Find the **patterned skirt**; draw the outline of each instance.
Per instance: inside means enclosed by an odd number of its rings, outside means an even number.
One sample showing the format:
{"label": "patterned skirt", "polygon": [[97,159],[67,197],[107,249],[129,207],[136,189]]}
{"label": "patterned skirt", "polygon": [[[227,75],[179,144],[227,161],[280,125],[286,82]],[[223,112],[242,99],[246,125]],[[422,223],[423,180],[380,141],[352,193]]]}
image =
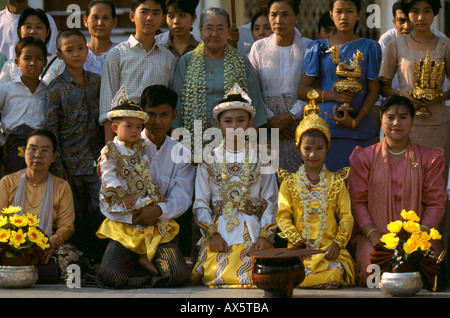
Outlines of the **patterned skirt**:
{"label": "patterned skirt", "polygon": [[192,272],[192,280],[197,281],[202,281],[204,285],[213,288],[257,288],[252,281],[252,277],[253,259],[247,255],[253,251],[253,243],[251,239],[246,226],[245,225],[244,239],[244,243],[231,245],[226,252],[213,252],[209,247],[209,242],[202,236],[200,252],[198,260]]}
{"label": "patterned skirt", "polygon": [[109,219],[105,219],[98,230],[96,234],[100,238],[108,238],[116,241],[120,243],[129,250],[141,255],[147,254],[149,261],[152,261],[154,257],[159,244],[169,242],[175,238],[179,231],[179,226],[173,219],[165,222],[160,221],[155,226],[151,226],[144,228],[140,226],[117,222],[113,221]]}

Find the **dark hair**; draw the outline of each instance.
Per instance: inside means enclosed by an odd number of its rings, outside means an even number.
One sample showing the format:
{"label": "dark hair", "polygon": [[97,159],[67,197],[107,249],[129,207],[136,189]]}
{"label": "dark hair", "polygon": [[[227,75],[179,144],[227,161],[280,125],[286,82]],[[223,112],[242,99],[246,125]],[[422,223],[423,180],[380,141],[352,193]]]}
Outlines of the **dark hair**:
{"label": "dark hair", "polygon": [[194,16],[196,12],[196,9],[199,3],[199,0],[169,0],[166,5],[167,11],[169,7],[173,6],[176,12],[185,12],[191,15],[192,16]]}
{"label": "dark hair", "polygon": [[397,95],[393,95],[386,99],[382,104],[380,110],[381,110],[381,114],[384,114],[387,110],[393,106],[402,106],[406,108],[412,119],[415,115],[415,110],[414,106],[411,101],[407,98],[403,96]]}
{"label": "dark hair", "polygon": [[172,109],[176,109],[178,98],[178,94],[174,91],[167,87],[163,85],[151,85],[143,90],[141,97],[141,101],[140,103],[142,108],[144,109],[147,107],[154,107],[162,105],[166,103],[170,105]]}
{"label": "dark hair", "polygon": [[333,20],[331,19],[329,10],[325,12],[323,13],[319,21],[318,26],[318,32],[320,32],[321,27],[327,28],[331,26],[335,28],[335,24]]}
{"label": "dark hair", "polygon": [[108,5],[111,9],[111,14],[113,19],[116,18],[117,14],[116,13],[116,9],[115,5],[111,1],[105,0],[92,0],[88,5],[86,12],[86,16],[89,17],[91,10],[95,5],[99,4],[103,4]]}
{"label": "dark hair", "polygon": [[60,31],[56,39],[56,43],[57,49],[59,52],[61,48],[61,41],[63,38],[67,38],[74,35],[77,36],[81,37],[87,45],[87,43],[86,38],[82,32],[80,30],[76,29],[66,29],[61,31]]}
{"label": "dark hair", "polygon": [[251,24],[251,31],[255,30],[254,29],[254,25],[256,21],[259,17],[264,16],[268,17],[268,15],[267,11],[263,11],[261,12],[260,12],[256,14],[252,17]]}
{"label": "dark hair", "polygon": [[[420,0],[402,0],[401,3],[401,7],[403,12],[408,16],[411,9],[416,2]],[[423,0],[429,3],[432,9],[435,16],[439,13],[439,11],[442,7],[441,2],[440,0]]]}
{"label": "dark hair", "polygon": [[[351,1],[355,6],[357,10],[357,12],[360,12],[362,9],[362,5],[361,0],[343,0],[346,1]],[[333,11],[334,5],[338,0],[330,0],[329,5],[330,11]],[[354,28],[354,31],[355,33],[359,25],[359,21],[356,21]]]}
{"label": "dark hair", "polygon": [[[132,12],[135,12],[138,7],[142,4],[150,0],[136,0],[132,0],[131,3],[130,7]],[[166,1],[164,0],[151,0],[157,4],[159,4],[161,8],[163,13],[167,12],[166,11]]]}
{"label": "dark hair", "polygon": [[309,136],[315,139],[318,138],[323,138],[328,148],[328,141],[325,135],[320,131],[316,129],[310,129],[302,134],[298,147],[300,147],[302,141],[305,136]]}
{"label": "dark hair", "polygon": [[392,12],[393,18],[395,18],[397,10],[399,10],[403,11],[402,8],[402,0],[399,0],[395,2],[392,7]]}
{"label": "dark hair", "polygon": [[[344,0],[346,1],[350,1],[354,3],[356,7],[358,12],[361,11],[362,7],[362,5],[361,0]],[[338,1],[339,0],[331,0],[329,1],[329,5],[330,11],[332,11],[334,7],[334,3]]]}
{"label": "dark hair", "polygon": [[42,51],[46,62],[47,60],[47,49],[45,43],[41,40],[37,38],[30,36],[29,36],[22,39],[16,44],[15,49],[16,56],[17,58],[21,55],[24,48],[28,46],[34,46],[40,48]]}
{"label": "dark hair", "polygon": [[21,14],[19,18],[18,23],[17,32],[20,40],[22,38],[21,33],[21,28],[24,24],[26,20],[29,16],[37,16],[46,27],[47,31],[49,31],[44,43],[46,44],[49,42],[51,35],[51,29],[49,20],[46,13],[42,10],[40,9],[30,8],[26,8]]}
{"label": "dark hair", "polygon": [[270,0],[268,3],[268,11],[274,3],[279,2],[287,2],[292,8],[295,14],[298,15],[300,12],[300,6],[301,0]]}
{"label": "dark hair", "polygon": [[43,136],[48,138],[52,143],[53,148],[53,152],[55,152],[57,149],[57,139],[55,135],[50,131],[46,129],[35,129],[28,134],[25,141],[25,148],[27,147],[29,139],[34,136]]}

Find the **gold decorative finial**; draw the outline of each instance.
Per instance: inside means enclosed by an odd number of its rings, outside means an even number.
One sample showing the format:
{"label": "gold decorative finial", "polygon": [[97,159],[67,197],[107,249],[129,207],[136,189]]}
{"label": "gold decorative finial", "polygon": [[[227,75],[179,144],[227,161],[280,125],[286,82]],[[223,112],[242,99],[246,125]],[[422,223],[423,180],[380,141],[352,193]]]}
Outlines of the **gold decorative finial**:
{"label": "gold decorative finial", "polygon": [[300,123],[297,128],[295,137],[296,141],[296,147],[298,147],[300,143],[301,137],[306,131],[313,130],[317,130],[323,133],[329,144],[330,144],[331,140],[330,130],[328,125],[322,117],[320,117],[321,111],[320,106],[316,103],[316,99],[320,96],[314,89],[308,92],[307,96],[310,101],[308,105],[305,106],[304,114],[304,118]]}
{"label": "gold decorative finial", "polygon": [[[438,85],[443,73],[445,62],[439,64],[435,61],[431,61],[429,49],[427,52],[425,59],[420,59],[420,63],[414,62],[414,71],[413,73],[415,88],[408,93],[416,99],[424,99],[432,101],[443,96],[443,90],[438,88]],[[416,111],[417,115],[428,117],[432,115],[431,111],[427,107],[423,106]]]}

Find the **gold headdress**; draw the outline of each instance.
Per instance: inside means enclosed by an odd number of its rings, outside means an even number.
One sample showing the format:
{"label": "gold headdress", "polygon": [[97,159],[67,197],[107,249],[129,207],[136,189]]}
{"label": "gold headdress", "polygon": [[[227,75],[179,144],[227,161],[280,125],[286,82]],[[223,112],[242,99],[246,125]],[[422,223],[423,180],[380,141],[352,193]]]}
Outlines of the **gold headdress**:
{"label": "gold headdress", "polygon": [[320,116],[321,111],[320,107],[316,104],[315,100],[320,96],[314,89],[308,92],[307,96],[310,101],[308,105],[305,106],[304,113],[304,117],[298,126],[296,130],[295,141],[296,139],[296,147],[298,147],[302,136],[305,132],[311,130],[317,130],[323,133],[327,140],[328,144],[330,144],[331,140],[330,130],[328,124]]}
{"label": "gold headdress", "polygon": [[[144,112],[140,106],[128,100],[125,86],[122,86],[118,91],[112,101],[111,106],[111,110],[107,114],[107,118],[110,120],[117,118],[129,117],[141,119],[145,124],[149,119],[148,114]],[[121,105],[122,106],[131,106],[137,109],[136,110],[122,109]]]}
{"label": "gold headdress", "polygon": [[[255,108],[251,105],[252,101],[248,95],[243,91],[237,83],[230,89],[230,90],[227,94],[224,101],[217,105],[212,111],[213,117],[217,120],[219,114],[225,111],[234,109],[238,109],[246,111],[250,114],[252,119],[255,116],[256,112]],[[240,95],[247,102],[241,101],[226,101],[227,98],[233,95]]]}

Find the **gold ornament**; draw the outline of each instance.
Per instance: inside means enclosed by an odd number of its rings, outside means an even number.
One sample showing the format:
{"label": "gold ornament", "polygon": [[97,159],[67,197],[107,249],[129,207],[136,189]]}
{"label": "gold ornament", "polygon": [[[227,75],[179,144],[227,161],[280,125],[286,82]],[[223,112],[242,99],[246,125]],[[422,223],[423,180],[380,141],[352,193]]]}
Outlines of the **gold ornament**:
{"label": "gold ornament", "polygon": [[[431,62],[429,50],[427,52],[425,60],[421,59],[418,65],[416,61],[414,64],[414,89],[409,92],[410,95],[419,100],[424,99],[432,101],[443,97],[443,90],[438,88],[438,83],[442,76],[445,65],[445,62],[439,65],[435,61]],[[427,117],[431,116],[432,112],[425,106],[421,106],[420,108],[416,110],[416,115]]]}
{"label": "gold ornament", "polygon": [[[359,80],[362,75],[362,69],[359,62],[364,60],[363,53],[358,50],[356,54],[353,54],[353,59],[349,60],[349,64],[345,61],[342,62],[340,59],[340,51],[339,46],[335,45],[324,53],[330,53],[332,57],[333,61],[337,66],[336,69],[336,74],[343,79],[338,79],[333,86],[333,90],[339,93],[346,92],[356,93],[357,92],[363,92],[363,87]],[[343,103],[337,110],[342,111],[345,109],[350,112],[355,112],[356,110],[350,106],[350,103]]]}
{"label": "gold ornament", "polygon": [[304,113],[304,117],[298,126],[296,130],[296,147],[298,147],[300,143],[301,137],[306,131],[313,130],[317,130],[323,133],[327,140],[329,145],[331,141],[330,129],[328,125],[323,118],[320,117],[321,110],[315,100],[319,98],[319,94],[314,89],[308,92],[307,96],[310,101],[308,105],[305,106]]}

